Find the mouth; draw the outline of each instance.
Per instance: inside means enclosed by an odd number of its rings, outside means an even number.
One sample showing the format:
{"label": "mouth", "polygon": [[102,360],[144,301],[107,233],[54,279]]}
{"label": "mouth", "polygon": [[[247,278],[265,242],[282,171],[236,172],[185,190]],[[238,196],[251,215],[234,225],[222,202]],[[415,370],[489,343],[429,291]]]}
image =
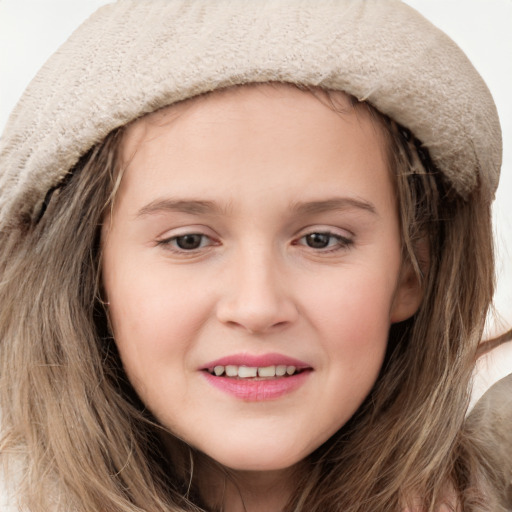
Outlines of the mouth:
{"label": "mouth", "polygon": [[308,379],[314,368],[302,361],[279,354],[268,354],[261,356],[257,356],[245,354],[235,354],[211,362],[200,368],[209,383],[216,388],[238,399],[251,402],[274,400],[289,394],[300,388]]}
{"label": "mouth", "polygon": [[257,367],[258,366],[232,365],[216,365],[211,368],[207,368],[206,370],[210,375],[218,377],[226,377],[236,379],[264,380],[290,377],[301,373],[311,368],[298,368],[293,365],[282,365],[273,365]]}

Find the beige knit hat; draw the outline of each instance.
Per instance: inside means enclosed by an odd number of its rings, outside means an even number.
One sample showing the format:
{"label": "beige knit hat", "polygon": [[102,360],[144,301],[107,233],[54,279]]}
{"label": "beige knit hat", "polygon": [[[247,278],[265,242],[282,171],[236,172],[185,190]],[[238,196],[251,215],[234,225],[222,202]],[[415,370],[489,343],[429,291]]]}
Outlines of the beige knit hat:
{"label": "beige knit hat", "polygon": [[155,109],[195,95],[230,85],[266,81],[280,81],[346,91],[361,100],[366,100],[408,129],[427,147],[434,162],[461,196],[465,197],[479,185],[491,200],[496,189],[501,163],[501,132],[496,109],[488,88],[462,51],[444,34],[413,9],[397,0],[121,0],[101,8],[89,18],[49,60],[30,84],[10,118],[0,144],[0,229],[21,219],[36,218],[47,192],[58,184],[83,154],[113,129]]}

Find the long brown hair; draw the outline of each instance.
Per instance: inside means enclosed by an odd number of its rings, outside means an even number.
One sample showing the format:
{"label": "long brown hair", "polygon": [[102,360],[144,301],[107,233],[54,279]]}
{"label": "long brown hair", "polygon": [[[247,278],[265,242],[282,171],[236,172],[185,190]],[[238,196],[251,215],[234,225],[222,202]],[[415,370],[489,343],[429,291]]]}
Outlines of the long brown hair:
{"label": "long brown hair", "polygon": [[[114,512],[203,510],[190,466],[172,463],[159,438],[161,429],[139,401],[126,378],[109,331],[101,292],[100,229],[106,210],[110,208],[121,174],[117,152],[124,133],[121,127],[85,155],[59,189],[46,202],[39,223],[21,223],[0,234],[0,402],[2,410],[2,455],[8,474],[15,460],[20,477],[19,493],[30,512],[61,510]],[[389,167],[396,183],[404,256],[412,262],[424,287],[424,299],[415,317],[391,328],[387,357],[375,388],[353,418],[332,438],[308,457],[308,471],[298,477],[297,490],[286,510],[316,512],[378,512],[403,510],[433,511],[445,498],[448,487],[464,511],[499,511],[490,491],[492,484],[484,470],[475,481],[475,466],[470,435],[463,430],[473,367],[487,311],[493,295],[493,261],[490,205],[476,189],[466,201],[453,192],[412,135],[365,104],[354,104],[354,108],[369,108],[389,143]]]}

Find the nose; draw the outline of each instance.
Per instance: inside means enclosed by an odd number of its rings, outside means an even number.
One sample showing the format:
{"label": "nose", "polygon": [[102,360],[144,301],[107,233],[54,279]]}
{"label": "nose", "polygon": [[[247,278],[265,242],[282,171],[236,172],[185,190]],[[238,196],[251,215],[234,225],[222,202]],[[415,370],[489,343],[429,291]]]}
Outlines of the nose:
{"label": "nose", "polygon": [[275,258],[264,250],[252,248],[245,256],[237,258],[237,262],[231,262],[223,287],[224,292],[217,305],[217,317],[219,321],[232,327],[237,327],[253,334],[261,334],[283,328],[295,322],[298,316],[298,310],[294,301],[291,287],[287,285],[286,273],[277,263]]}

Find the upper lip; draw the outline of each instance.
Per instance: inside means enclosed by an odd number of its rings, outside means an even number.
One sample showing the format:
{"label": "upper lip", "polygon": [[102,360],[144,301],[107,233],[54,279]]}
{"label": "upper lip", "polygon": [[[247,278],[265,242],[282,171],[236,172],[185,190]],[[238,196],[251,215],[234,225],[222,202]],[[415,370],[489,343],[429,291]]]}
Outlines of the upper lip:
{"label": "upper lip", "polygon": [[217,366],[229,366],[227,365],[254,367],[263,367],[284,365],[289,366],[293,366],[299,369],[306,369],[312,367],[307,363],[291,357],[276,353],[271,353],[260,355],[254,355],[241,353],[226,356],[207,363],[200,368],[202,370],[212,369]]}

